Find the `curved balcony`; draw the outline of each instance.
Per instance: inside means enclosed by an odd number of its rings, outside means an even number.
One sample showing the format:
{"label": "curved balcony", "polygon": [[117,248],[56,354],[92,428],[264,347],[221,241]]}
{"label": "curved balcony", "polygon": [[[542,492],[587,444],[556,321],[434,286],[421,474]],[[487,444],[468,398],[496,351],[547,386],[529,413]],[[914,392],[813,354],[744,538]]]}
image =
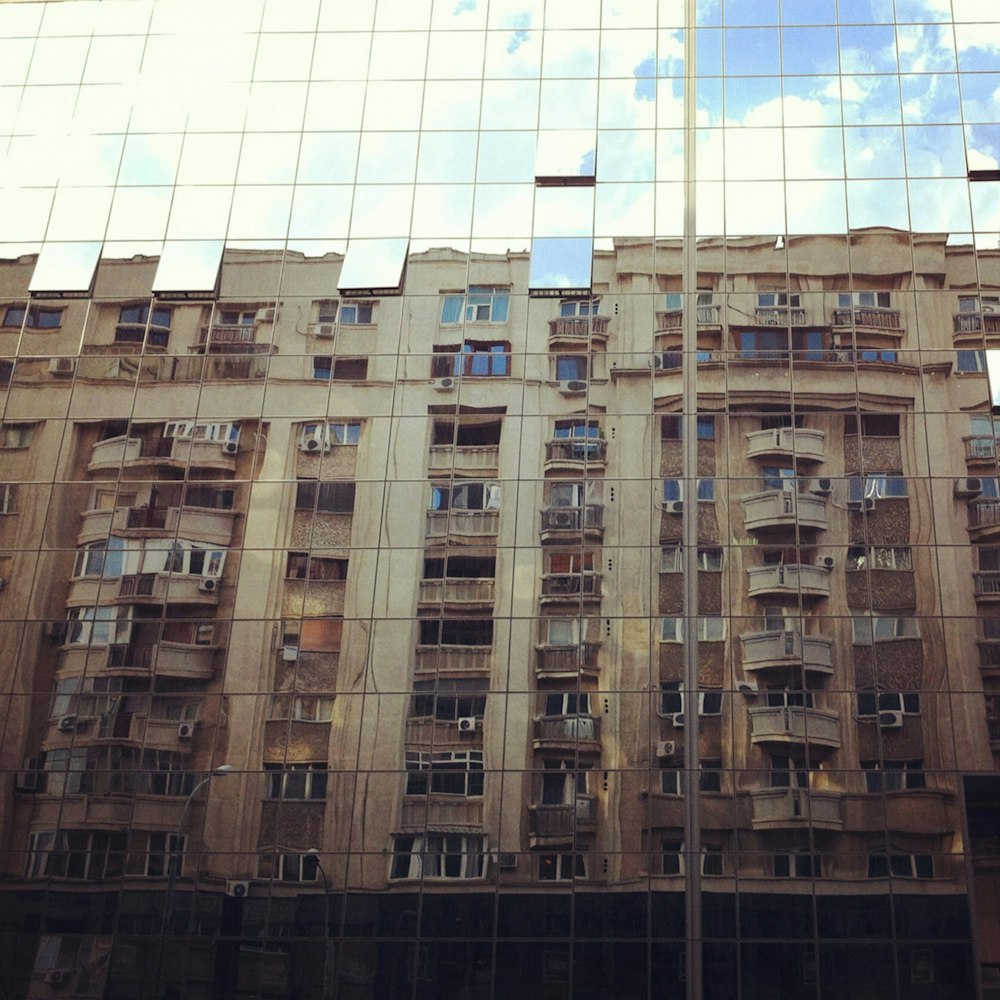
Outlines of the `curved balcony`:
{"label": "curved balcony", "polygon": [[744,525],[747,531],[760,531],[792,527],[819,531],[828,529],[827,504],[825,499],[815,495],[787,490],[771,490],[743,497]]}
{"label": "curved balcony", "polygon": [[95,737],[95,742],[123,742],[140,744],[145,748],[190,753],[193,747],[192,735],[195,729],[195,723],[150,718],[143,714],[127,716],[109,716],[100,718],[100,727]]}
{"label": "curved balcony", "polygon": [[598,654],[601,644],[594,642],[584,642],[576,645],[563,646],[541,645],[536,647],[536,673],[539,679],[561,679],[581,677],[595,678],[598,674]]}
{"label": "curved balcony", "polygon": [[832,674],[832,639],[828,637],[805,635],[796,630],[745,633],[740,636],[742,647],[742,665],[745,672],[749,672],[771,668],[802,668],[808,671],[825,674]]}
{"label": "curved balcony", "polygon": [[549,342],[550,346],[565,344],[576,344],[589,342],[605,343],[608,337],[609,317],[597,315],[593,316],[569,317],[561,317],[549,321]]}
{"label": "curved balcony", "polygon": [[541,512],[541,523],[540,538],[542,542],[555,541],[564,543],[576,540],[599,540],[603,538],[604,532],[603,518],[604,506],[600,504],[588,504],[581,507],[554,507],[544,508]]}
{"label": "curved balcony", "polygon": [[772,597],[779,598],[828,598],[831,592],[830,569],[804,564],[779,564],[747,569],[749,580],[749,596],[756,598]]}
{"label": "curved balcony", "polygon": [[571,837],[578,832],[591,831],[595,829],[597,816],[596,799],[592,796],[577,796],[575,803],[560,805],[551,805],[535,804],[529,806],[530,830],[532,838],[561,838]]}
{"label": "curved balcony", "polygon": [[96,509],[83,512],[80,517],[80,529],[77,536],[77,544],[81,546],[94,542],[106,541],[111,530],[115,511],[108,509]]}
{"label": "curved balcony", "polygon": [[163,466],[171,468],[200,467],[216,471],[235,472],[236,455],[223,450],[223,442],[160,437],[151,435],[147,437],[117,437],[96,442],[92,450],[88,471],[117,471],[121,468],[132,468],[148,466]]}
{"label": "curved balcony", "polygon": [[547,717],[535,719],[533,749],[538,750],[562,750],[584,754],[600,754],[600,718],[575,715],[572,716]]}
{"label": "curved balcony", "polygon": [[[657,330],[681,330],[683,325],[683,310],[679,309],[657,310],[655,316]],[[717,304],[696,306],[696,322],[699,327],[719,327],[721,323],[721,307]]]}
{"label": "curved balcony", "polygon": [[416,672],[420,674],[440,674],[461,673],[488,674],[492,663],[492,646],[456,646],[418,646],[416,650]]}
{"label": "curved balcony", "polygon": [[451,511],[427,511],[426,517],[425,540],[439,544],[475,544],[496,538],[499,530],[499,512],[495,510],[477,511],[453,510]]}
{"label": "curved balcony", "polygon": [[889,308],[873,306],[856,306],[851,307],[837,308],[833,310],[833,328],[865,328],[882,332],[889,332],[898,335],[902,334],[900,310]]}
{"label": "curved balcony", "polygon": [[126,461],[134,462],[140,458],[142,446],[142,440],[138,438],[128,438],[121,436],[98,441],[94,444],[88,466],[88,472],[105,471],[119,471]]}
{"label": "curved balcony", "polygon": [[212,679],[215,653],[222,647],[209,645],[163,641],[153,644],[128,643],[112,644],[107,647],[106,668],[113,671],[133,671],[154,672],[157,676],[183,678],[191,680],[206,681]]}
{"label": "curved balcony", "polygon": [[214,606],[218,604],[221,579],[214,577],[205,577],[188,574],[149,573],[123,575],[119,582],[116,601],[134,604],[161,604],[178,603]]}
{"label": "curved balcony", "polygon": [[997,451],[995,437],[970,436],[963,438],[966,461],[970,463],[986,462],[991,463],[995,462]]}
{"label": "curved balcony", "polygon": [[579,471],[585,468],[589,470],[603,469],[606,464],[606,441],[598,438],[580,438],[555,439],[546,443],[545,467],[546,471],[561,470]]}
{"label": "curved balcony", "polygon": [[984,332],[989,333],[1000,333],[1000,313],[972,311],[953,314],[953,326],[955,334],[971,334]]}
{"label": "curved balcony", "polygon": [[841,746],[837,713],[806,708],[801,706],[769,706],[749,709],[752,730],[751,739],[753,744],[769,744],[777,746],[804,745],[837,749]]}
{"label": "curved balcony", "polygon": [[494,476],[498,475],[499,459],[499,446],[435,446],[430,447],[428,469],[430,475],[459,475]]}
{"label": "curved balcony", "polygon": [[117,508],[114,513],[113,526],[114,531],[125,536],[156,537],[173,537],[178,536],[194,541],[223,546],[228,546],[231,542],[234,522],[237,512],[233,510],[187,506],[174,506],[154,507],[142,506]]}
{"label": "curved balcony", "polygon": [[494,578],[445,578],[441,579],[425,579],[420,582],[419,598],[420,604],[432,604],[467,608],[477,606],[492,606],[494,601],[495,583]]}
{"label": "curved balcony", "polygon": [[825,461],[824,432],[816,429],[795,427],[783,427],[746,433],[748,444],[747,455],[751,458],[765,458],[776,457],[814,462]]}
{"label": "curved balcony", "polygon": [[796,829],[806,827],[830,830],[840,830],[843,826],[841,797],[839,793],[819,792],[796,788],[769,788],[751,791],[752,813],[752,826],[753,830]]}

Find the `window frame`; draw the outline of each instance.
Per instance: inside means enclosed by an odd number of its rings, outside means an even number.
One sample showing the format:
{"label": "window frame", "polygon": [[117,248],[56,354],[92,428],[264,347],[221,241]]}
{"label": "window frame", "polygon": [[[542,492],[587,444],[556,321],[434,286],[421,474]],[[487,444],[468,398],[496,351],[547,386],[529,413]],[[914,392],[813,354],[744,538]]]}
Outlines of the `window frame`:
{"label": "window frame", "polygon": [[443,294],[440,318],[440,325],[457,325],[486,323],[501,324],[508,322],[511,293],[511,287],[499,285],[471,285],[463,292],[457,293],[447,292]]}
{"label": "window frame", "polygon": [[486,877],[488,865],[488,838],[482,834],[441,833],[431,830],[419,834],[394,834],[389,877],[390,881],[409,879],[452,881],[457,880],[474,880]]}
{"label": "window frame", "polygon": [[[329,781],[329,771],[327,762],[291,763],[281,763],[265,762],[263,766],[266,782],[266,800],[271,801],[319,802],[326,801]],[[301,784],[301,788],[295,787]]]}
{"label": "window frame", "polygon": [[[724,616],[698,616],[698,642],[719,642],[726,641],[728,633],[727,620]],[[681,616],[660,616],[659,641],[684,643],[684,622]]]}
{"label": "window frame", "polygon": [[482,750],[454,750],[429,751],[405,750],[405,764],[406,776],[405,795],[424,797],[430,795],[441,795],[450,797],[479,798],[484,795],[484,754]]}

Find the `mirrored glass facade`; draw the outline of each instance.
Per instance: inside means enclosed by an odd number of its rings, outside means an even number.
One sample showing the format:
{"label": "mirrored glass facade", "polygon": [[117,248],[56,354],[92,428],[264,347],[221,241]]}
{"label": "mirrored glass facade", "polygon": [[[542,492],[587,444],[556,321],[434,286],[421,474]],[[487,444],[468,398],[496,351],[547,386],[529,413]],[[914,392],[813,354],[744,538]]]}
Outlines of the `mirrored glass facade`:
{"label": "mirrored glass facade", "polygon": [[1000,1000],[1000,14],[977,0],[0,0],[0,994],[28,998],[332,1000]]}

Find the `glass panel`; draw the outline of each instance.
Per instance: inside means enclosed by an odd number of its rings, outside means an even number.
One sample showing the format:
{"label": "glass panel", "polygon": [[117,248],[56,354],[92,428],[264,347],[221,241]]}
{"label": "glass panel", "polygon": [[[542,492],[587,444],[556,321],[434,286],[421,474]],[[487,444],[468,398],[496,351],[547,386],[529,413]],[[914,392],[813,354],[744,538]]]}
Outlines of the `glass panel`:
{"label": "glass panel", "polygon": [[92,284],[97,263],[101,250],[101,243],[79,243],[61,244],[45,243],[39,256],[29,288],[32,293],[58,292],[88,292]]}

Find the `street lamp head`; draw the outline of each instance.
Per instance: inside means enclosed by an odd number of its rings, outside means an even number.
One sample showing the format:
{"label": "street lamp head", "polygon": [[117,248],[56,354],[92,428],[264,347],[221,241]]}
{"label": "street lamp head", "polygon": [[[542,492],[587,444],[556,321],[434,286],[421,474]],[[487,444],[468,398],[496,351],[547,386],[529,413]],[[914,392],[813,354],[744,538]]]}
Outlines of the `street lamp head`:
{"label": "street lamp head", "polygon": [[213,775],[224,775],[229,773],[233,771],[234,769],[233,765],[226,764],[222,764],[217,767],[212,771]]}
{"label": "street lamp head", "polygon": [[318,856],[320,853],[318,849],[314,847],[310,847],[306,852],[307,855]]}

